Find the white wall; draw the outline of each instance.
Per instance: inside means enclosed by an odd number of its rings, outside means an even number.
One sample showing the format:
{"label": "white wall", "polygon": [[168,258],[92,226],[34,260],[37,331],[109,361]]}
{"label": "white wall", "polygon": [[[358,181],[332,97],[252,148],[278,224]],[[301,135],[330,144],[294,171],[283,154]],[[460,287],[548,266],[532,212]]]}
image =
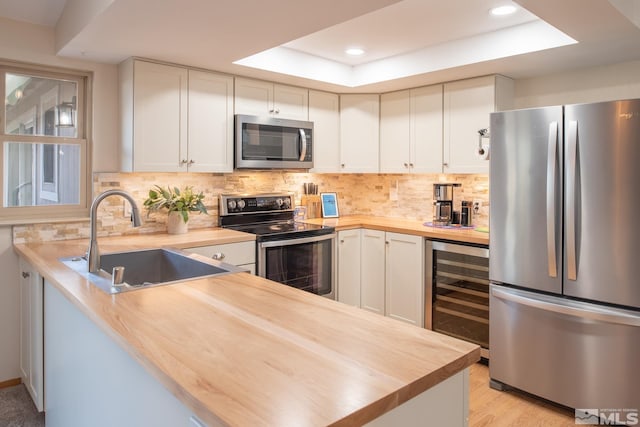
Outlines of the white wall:
{"label": "white wall", "polygon": [[[117,85],[118,81],[117,66],[65,59],[55,56],[54,30],[50,28],[18,22],[0,18],[0,58],[11,60],[93,72],[93,132],[92,136],[93,150],[93,171],[113,171],[118,169],[118,97]],[[0,315],[0,382],[19,377],[19,299],[17,258],[12,248],[12,234],[11,227],[0,227]]]}
{"label": "white wall", "polygon": [[640,61],[629,62],[599,67],[584,69],[527,79],[516,80],[515,89],[515,108],[525,108],[555,105],[607,101],[621,99],[627,99],[640,98]]}

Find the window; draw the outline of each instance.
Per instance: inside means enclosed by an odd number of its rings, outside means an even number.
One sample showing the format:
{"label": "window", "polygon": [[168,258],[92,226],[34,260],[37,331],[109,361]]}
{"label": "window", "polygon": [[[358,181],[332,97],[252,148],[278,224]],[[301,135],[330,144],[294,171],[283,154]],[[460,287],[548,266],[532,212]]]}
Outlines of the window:
{"label": "window", "polygon": [[4,82],[0,90],[6,102],[1,114],[0,128],[2,165],[1,183],[2,193],[2,219],[46,217],[83,216],[87,214],[88,193],[90,189],[90,171],[88,142],[86,136],[86,88],[90,76],[86,74],[61,73],[50,69],[19,68],[0,65],[0,77]]}

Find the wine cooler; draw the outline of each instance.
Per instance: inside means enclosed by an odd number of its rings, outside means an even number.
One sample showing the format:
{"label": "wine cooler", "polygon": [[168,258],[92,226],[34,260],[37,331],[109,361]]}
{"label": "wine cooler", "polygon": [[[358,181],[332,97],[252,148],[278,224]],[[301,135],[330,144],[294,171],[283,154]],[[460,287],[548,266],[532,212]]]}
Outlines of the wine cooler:
{"label": "wine cooler", "polygon": [[427,272],[432,275],[427,280],[425,327],[429,327],[435,331],[478,344],[482,347],[482,357],[489,359],[489,249],[485,246],[472,246],[432,241],[427,244]]}

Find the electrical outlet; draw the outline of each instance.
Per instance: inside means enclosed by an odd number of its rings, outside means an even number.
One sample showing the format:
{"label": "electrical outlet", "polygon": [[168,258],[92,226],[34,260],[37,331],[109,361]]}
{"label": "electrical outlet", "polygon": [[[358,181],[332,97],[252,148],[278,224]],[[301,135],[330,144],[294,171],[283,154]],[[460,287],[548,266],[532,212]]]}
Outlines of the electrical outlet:
{"label": "electrical outlet", "polygon": [[480,209],[482,206],[482,201],[480,200],[474,200],[473,203],[473,209],[476,214]]}
{"label": "electrical outlet", "polygon": [[398,193],[399,189],[398,182],[396,179],[395,186],[390,187],[389,192],[389,200],[392,201],[397,201],[398,199]]}
{"label": "electrical outlet", "polygon": [[131,218],[132,214],[132,211],[131,206],[127,200],[123,200],[123,217],[126,218]]}

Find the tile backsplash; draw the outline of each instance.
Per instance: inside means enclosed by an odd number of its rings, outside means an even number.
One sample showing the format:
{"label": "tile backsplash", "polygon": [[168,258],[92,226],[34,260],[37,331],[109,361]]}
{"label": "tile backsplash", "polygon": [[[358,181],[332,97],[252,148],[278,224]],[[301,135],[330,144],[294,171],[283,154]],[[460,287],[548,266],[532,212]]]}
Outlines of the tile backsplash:
{"label": "tile backsplash", "polygon": [[[480,200],[482,205],[479,211],[474,217],[474,224],[478,226],[488,226],[489,199],[489,175],[395,174],[317,174],[288,171],[251,171],[225,174],[187,173],[95,173],[93,180],[94,195],[115,188],[127,190],[137,200],[143,219],[143,227],[132,228],[128,219],[124,214],[124,199],[116,196],[105,199],[100,206],[98,228],[100,236],[158,232],[165,231],[167,215],[165,211],[148,214],[141,205],[154,185],[183,187],[191,186],[205,194],[205,203],[210,215],[191,213],[189,227],[193,229],[218,226],[218,195],[222,193],[252,193],[282,191],[293,192],[298,204],[303,193],[303,183],[312,182],[318,185],[320,192],[337,192],[340,216],[360,214],[430,221],[432,216],[433,182],[457,182],[463,185],[454,190],[454,209],[459,210],[461,200]],[[14,242],[62,240],[88,237],[89,231],[88,221],[81,222],[14,226]],[[397,197],[392,200],[390,196],[397,188]]]}

